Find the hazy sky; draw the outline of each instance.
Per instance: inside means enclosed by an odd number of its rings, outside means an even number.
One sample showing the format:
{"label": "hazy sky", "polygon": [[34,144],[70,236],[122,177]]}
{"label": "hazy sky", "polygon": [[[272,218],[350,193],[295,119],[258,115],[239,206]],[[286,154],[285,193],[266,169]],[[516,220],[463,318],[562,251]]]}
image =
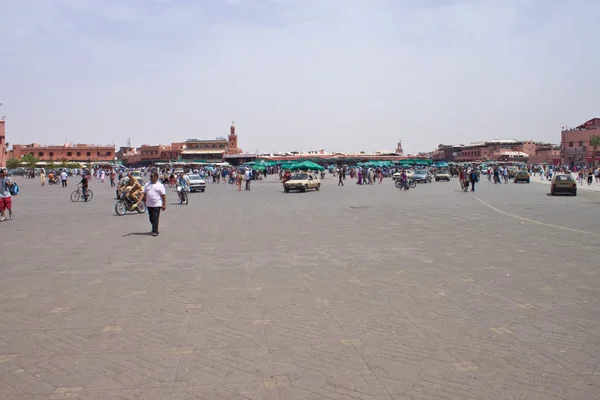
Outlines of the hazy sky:
{"label": "hazy sky", "polygon": [[393,148],[402,139],[405,152],[433,150],[440,143],[451,144],[498,138],[519,138],[558,142],[562,125],[575,126],[600,115],[600,1],[594,0],[199,0],[0,0],[0,114],[7,117],[7,141],[49,144],[69,142],[124,145],[130,137],[133,145],[167,143],[193,138],[209,139],[227,135],[231,121],[236,121],[240,145],[246,152],[325,149],[341,151],[368,151]]}

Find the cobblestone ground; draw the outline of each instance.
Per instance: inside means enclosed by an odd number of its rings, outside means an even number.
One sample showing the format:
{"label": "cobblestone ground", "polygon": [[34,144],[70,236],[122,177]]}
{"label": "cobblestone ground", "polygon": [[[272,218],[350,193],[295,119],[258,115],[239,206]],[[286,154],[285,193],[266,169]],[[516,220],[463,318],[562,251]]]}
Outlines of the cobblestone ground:
{"label": "cobblestone ground", "polygon": [[275,181],[255,182],[251,192],[237,192],[229,185],[209,184],[206,193],[192,193],[189,206],[175,205],[170,191],[168,210],[161,215],[161,236],[150,237],[147,215],[114,215],[114,193],[107,184],[91,183],[95,196],[91,203],[70,203],[69,194],[74,188],[40,187],[35,181],[21,180],[21,194],[14,201],[15,220],[0,223],[2,250],[0,290],[0,400],[12,399],[254,399],[362,399],[366,400],[451,399],[599,399],[600,388],[600,305],[598,193],[582,192],[576,197],[550,197],[544,184],[480,184],[475,195],[461,192],[456,181],[421,185],[405,193],[393,187],[392,182],[361,188],[349,180],[341,188],[329,177],[320,192],[285,194]]}

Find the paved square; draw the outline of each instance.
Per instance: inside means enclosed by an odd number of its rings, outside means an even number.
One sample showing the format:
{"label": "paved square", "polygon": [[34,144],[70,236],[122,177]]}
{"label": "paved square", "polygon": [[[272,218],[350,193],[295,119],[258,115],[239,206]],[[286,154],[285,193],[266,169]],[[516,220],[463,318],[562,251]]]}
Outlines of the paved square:
{"label": "paved square", "polygon": [[475,195],[460,192],[457,182],[424,184],[404,193],[389,182],[361,188],[348,179],[343,188],[327,177],[320,192],[284,194],[274,177],[253,184],[251,192],[238,192],[228,184],[209,184],[205,193],[191,194],[189,206],[174,205],[175,193],[168,191],[169,207],[161,216],[160,237],[150,237],[147,215],[114,215],[114,190],[94,180],[90,187],[96,195],[91,203],[70,203],[69,194],[75,188],[39,187],[38,181],[20,180],[21,194],[13,200],[15,220],[0,223],[2,250],[0,290],[0,399],[175,399],[307,399],[407,400],[412,399],[598,399],[600,391],[600,258],[599,193],[582,191],[577,197],[549,197],[547,186],[536,183],[497,185],[482,181]]}

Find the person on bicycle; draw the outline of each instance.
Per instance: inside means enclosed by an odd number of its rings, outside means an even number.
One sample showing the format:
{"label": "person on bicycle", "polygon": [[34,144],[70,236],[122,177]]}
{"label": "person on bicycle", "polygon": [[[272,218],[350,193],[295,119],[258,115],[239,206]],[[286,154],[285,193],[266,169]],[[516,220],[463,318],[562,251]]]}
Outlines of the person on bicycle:
{"label": "person on bicycle", "polygon": [[84,200],[84,202],[87,202],[88,201],[87,197],[88,183],[88,179],[87,175],[83,174],[80,183]]}
{"label": "person on bicycle", "polygon": [[131,209],[133,210],[137,208],[141,200],[141,196],[143,189],[142,187],[130,171],[128,174],[128,179],[127,186],[125,190],[127,198],[134,203]]}

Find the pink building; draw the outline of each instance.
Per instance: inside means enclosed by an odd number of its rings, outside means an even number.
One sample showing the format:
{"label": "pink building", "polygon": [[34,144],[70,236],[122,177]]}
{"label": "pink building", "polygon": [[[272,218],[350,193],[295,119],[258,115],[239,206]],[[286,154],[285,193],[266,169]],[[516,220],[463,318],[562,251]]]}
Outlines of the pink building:
{"label": "pink building", "polygon": [[8,158],[8,151],[6,142],[5,131],[5,121],[0,119],[0,167],[4,167],[6,166],[6,162]]}
{"label": "pink building", "polygon": [[[594,118],[577,127],[569,129],[564,129],[561,133],[561,164],[573,165],[593,162],[593,150],[590,142],[592,135],[600,136],[600,118]],[[596,160],[600,160],[600,148],[596,153]]]}

